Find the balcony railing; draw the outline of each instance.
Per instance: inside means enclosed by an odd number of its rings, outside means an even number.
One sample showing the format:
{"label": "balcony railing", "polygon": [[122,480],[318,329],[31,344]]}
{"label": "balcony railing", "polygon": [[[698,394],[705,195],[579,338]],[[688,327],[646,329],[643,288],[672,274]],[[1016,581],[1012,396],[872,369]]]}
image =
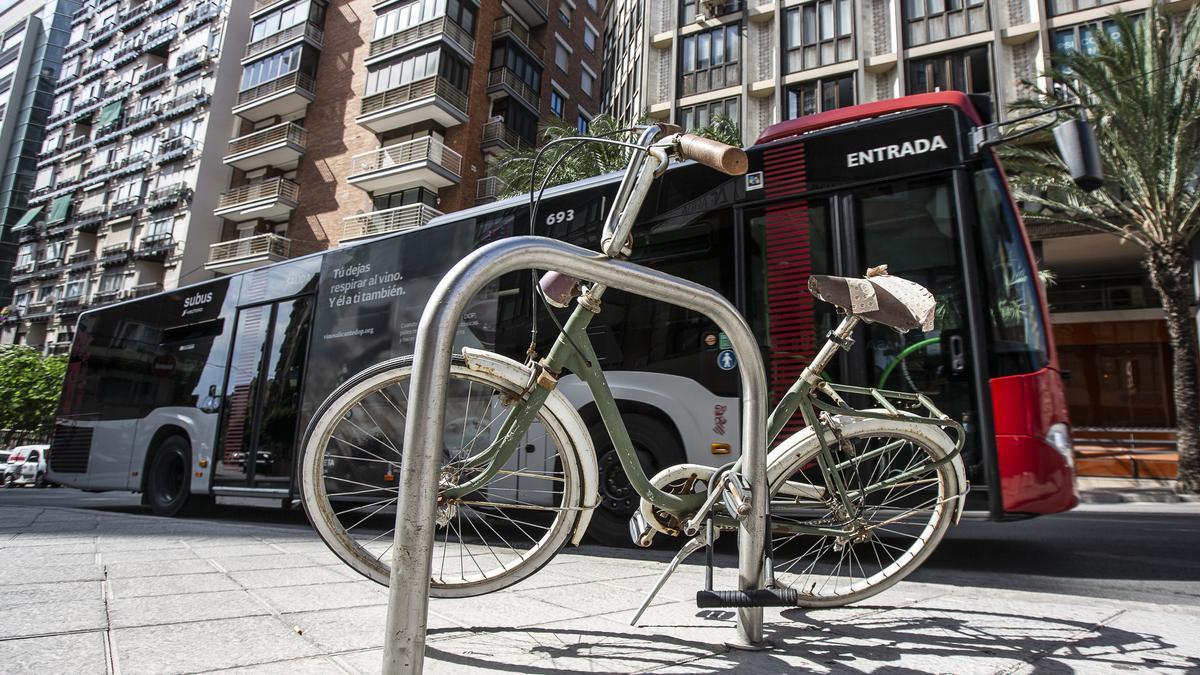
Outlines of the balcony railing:
{"label": "balcony railing", "polygon": [[284,178],[276,178],[270,180],[244,185],[226,192],[219,197],[217,210],[223,210],[266,199],[275,199],[282,198],[297,202],[298,188],[296,183]]}
{"label": "balcony railing", "polygon": [[147,283],[136,285],[124,292],[124,297],[128,299],[141,297],[153,294],[163,290],[163,284],[160,282]]}
{"label": "balcony railing", "polygon": [[213,3],[209,3],[190,12],[183,17],[183,22],[180,28],[185,34],[195,30],[218,16],[220,12],[219,6]]}
{"label": "balcony railing", "polygon": [[453,42],[464,48],[469,53],[474,53],[474,41],[473,37],[447,17],[440,17],[373,41],[370,46],[368,58],[377,56],[431,37],[444,34]]}
{"label": "balcony railing", "polygon": [[291,41],[302,36],[313,42],[319,47],[323,47],[323,30],[318,25],[307,23],[296,24],[281,31],[248,44],[245,53],[245,57],[251,57],[269,50],[277,46]]}
{"label": "balcony railing", "polygon": [[297,88],[305,91],[314,96],[314,80],[310,75],[297,71],[238,93],[237,105],[240,106],[261,99],[266,98],[280,92],[293,88]]}
{"label": "balcony railing", "polygon": [[241,259],[262,256],[276,256],[280,258],[288,258],[290,249],[290,239],[274,234],[262,234],[235,240],[215,243],[210,246],[209,265],[232,262]]}
{"label": "balcony railing", "polygon": [[514,131],[506,127],[503,120],[496,120],[484,124],[481,143],[497,143],[512,148],[517,148],[527,146],[527,142],[523,139]]}
{"label": "balcony railing", "polygon": [[343,241],[424,226],[436,216],[442,215],[441,212],[425,204],[413,204],[404,206],[347,217],[344,221],[341,239]]}
{"label": "balcony railing", "polygon": [[230,140],[228,155],[236,155],[252,151],[284,141],[295,144],[303,148],[306,143],[306,130],[293,122],[285,122],[250,134]]}
{"label": "balcony railing", "polygon": [[513,71],[506,67],[491,69],[488,74],[488,88],[503,85],[508,87],[522,99],[536,109],[539,105],[539,95]]}
{"label": "balcony railing", "polygon": [[456,176],[461,176],[461,155],[431,137],[426,137],[404,142],[354,156],[351,161],[350,175],[360,174],[392,168],[420,161],[429,161],[440,166]]}
{"label": "balcony railing", "polygon": [[435,96],[442,98],[465,114],[467,107],[467,96],[444,79],[436,76],[417,81],[363,98],[361,108],[361,114],[366,115],[381,111],[420,99]]}
{"label": "balcony railing", "polygon": [[150,193],[146,199],[146,208],[151,211],[156,211],[174,207],[186,198],[190,193],[190,189],[185,183],[181,182],[172,185],[161,187]]}
{"label": "balcony railing", "polygon": [[159,64],[148,69],[140,75],[136,87],[140,92],[162,84],[168,77],[169,73],[165,64]]}
{"label": "balcony railing", "polygon": [[527,47],[540,59],[545,53],[544,48],[539,41],[533,38],[528,29],[521,24],[510,15],[505,15],[493,21],[493,37],[499,37],[506,33],[511,35]]}
{"label": "balcony railing", "polygon": [[496,199],[508,186],[496,176],[487,176],[477,181],[477,190],[476,199],[480,201]]}

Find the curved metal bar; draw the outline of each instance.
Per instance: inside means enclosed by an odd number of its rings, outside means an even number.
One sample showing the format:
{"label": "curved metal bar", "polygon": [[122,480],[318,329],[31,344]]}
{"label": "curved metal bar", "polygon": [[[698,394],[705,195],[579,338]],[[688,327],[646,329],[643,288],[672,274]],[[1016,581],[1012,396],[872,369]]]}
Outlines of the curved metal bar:
{"label": "curved metal bar", "polygon": [[[728,301],[712,289],[624,261],[610,259],[574,245],[541,237],[522,236],[501,240],[478,249],[455,265],[434,290],[418,325],[410,385],[409,400],[430,402],[419,414],[410,411],[404,439],[407,456],[402,464],[390,581],[383,668],[384,673],[416,673],[423,665],[434,532],[434,513],[445,410],[445,397],[455,334],[468,302],[489,282],[509,272],[530,268],[553,270],[694,310],[711,317],[729,338],[739,360],[742,389],[742,473],[751,489],[751,510],[739,526],[739,585],[742,590],[760,589],[767,517],[766,430],[767,397],[765,372],[761,352],[745,320]],[[738,608],[737,644],[752,646],[762,643],[762,608]]]}

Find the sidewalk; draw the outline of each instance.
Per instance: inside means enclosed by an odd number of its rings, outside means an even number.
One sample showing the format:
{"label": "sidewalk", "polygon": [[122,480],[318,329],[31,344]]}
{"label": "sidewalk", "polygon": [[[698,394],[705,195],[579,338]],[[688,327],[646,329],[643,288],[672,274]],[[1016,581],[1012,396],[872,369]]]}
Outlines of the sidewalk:
{"label": "sidewalk", "polygon": [[[722,644],[733,635],[731,611],[697,610],[691,597],[702,581],[702,567],[683,566],[636,629],[627,624],[643,593],[664,565],[652,552],[628,551],[632,559],[611,558],[609,549],[569,549],[538,574],[507,591],[479,598],[432,601],[426,671],[438,673],[490,672],[533,673],[574,672],[904,673],[1193,672],[1200,668],[1200,606],[1162,605],[946,584],[906,582],[860,606],[822,611],[766,610],[768,634],[779,647],[768,652],[730,652]],[[0,600],[0,663],[6,673],[155,673],[224,670],[260,673],[375,673],[380,666],[386,591],[342,566],[307,529],[151,517],[104,512],[15,506],[0,508],[0,552],[5,584]]]}
{"label": "sidewalk", "polygon": [[1148,478],[1139,479],[1116,477],[1078,477],[1077,482],[1081,502],[1095,504],[1136,503],[1167,503],[1200,502],[1200,495],[1182,495],[1175,492],[1175,480],[1167,480]]}

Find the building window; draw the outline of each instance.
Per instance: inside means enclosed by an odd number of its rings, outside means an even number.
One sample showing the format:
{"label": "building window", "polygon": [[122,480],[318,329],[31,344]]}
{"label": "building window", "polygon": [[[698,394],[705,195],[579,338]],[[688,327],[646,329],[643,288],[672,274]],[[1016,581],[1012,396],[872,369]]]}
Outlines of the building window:
{"label": "building window", "polygon": [[682,77],[682,95],[686,96],[740,84],[740,52],[739,27],[736,23],[712,30],[687,36],[681,41]]}
{"label": "building window", "polygon": [[375,22],[373,39],[377,40],[445,16],[462,28],[469,34],[473,34],[476,8],[468,2],[457,0],[420,0],[379,15]]}
{"label": "building window", "polygon": [[821,79],[802,83],[787,90],[787,116],[791,119],[848,106],[855,104],[854,80],[852,73],[841,77]]}
{"label": "building window", "polygon": [[983,46],[969,50],[939,55],[923,59],[910,60],[908,64],[908,94],[923,93],[953,89],[968,93],[990,94],[992,90],[990,78],[990,67],[987,47]]}
{"label": "building window", "polygon": [[1053,34],[1054,51],[1056,55],[1065,55],[1076,52],[1081,52],[1088,55],[1095,55],[1098,51],[1101,32],[1107,33],[1110,39],[1120,39],[1115,22],[1111,20],[1101,22],[1093,22],[1055,30]]}
{"label": "building window", "polygon": [[99,284],[98,293],[116,292],[122,290],[125,274],[123,270],[117,270],[113,271],[106,271],[101,277]]}
{"label": "building window", "polygon": [[560,2],[558,9],[558,14],[560,22],[565,26],[571,26],[573,10],[564,2]]}
{"label": "building window", "polygon": [[36,244],[31,242],[25,244],[21,244],[18,250],[18,254],[15,266],[21,267],[33,263],[36,251]]}
{"label": "building window", "polygon": [[678,119],[681,126],[686,130],[693,130],[707,126],[714,117],[721,116],[727,117],[736,124],[740,125],[739,104],[739,97],[724,99],[680,108],[678,112]]}
{"label": "building window", "polygon": [[540,83],[542,75],[542,68],[527,55],[524,50],[508,45],[506,41],[493,43],[492,61],[491,65],[492,69],[505,68],[510,70],[536,94],[540,93]]}
{"label": "building window", "polygon": [[588,7],[594,12],[598,12],[598,0],[587,0]]}
{"label": "building window", "polygon": [[467,69],[452,52],[435,47],[427,51],[408,54],[380,69],[368,72],[365,92],[367,96],[399,87],[428,77],[441,76],[461,91],[466,91],[468,75]]}
{"label": "building window", "polygon": [[391,193],[373,196],[373,210],[378,211],[418,204],[423,204],[430,207],[437,207],[437,193],[423,187],[415,187]]}
{"label": "building window", "polygon": [[323,24],[324,16],[324,5],[316,2],[300,2],[283,7],[255,20],[252,26],[249,42],[255,42],[299,24],[310,22],[319,26]]}
{"label": "building window", "polygon": [[985,0],[905,0],[905,43],[910,47],[988,30],[989,25]]}
{"label": "building window", "polygon": [[1122,0],[1047,0],[1047,4],[1050,16],[1054,16],[1058,15],[1106,5],[1115,4]]}
{"label": "building window", "polygon": [[[254,62],[245,66],[243,72],[240,91],[246,91],[259,85],[287,75],[298,70],[302,70],[307,74],[311,75],[315,72],[316,62],[316,53],[310,49],[305,49],[303,44],[298,44],[290,48],[273,54],[263,59]],[[304,67],[300,68],[303,60]]]}
{"label": "building window", "polygon": [[581,88],[584,93],[590,96],[593,94],[596,76],[585,67],[583,67],[581,76]]}
{"label": "building window", "polygon": [[65,286],[63,297],[67,299],[78,298],[87,293],[88,279],[85,275],[81,277],[75,278],[68,281]]}
{"label": "building window", "polygon": [[577,119],[577,130],[581,135],[585,135],[588,131],[591,119],[582,112],[580,112]]}
{"label": "building window", "polygon": [[568,71],[570,59],[570,49],[563,44],[556,36],[554,60],[558,68],[564,72]]}
{"label": "building window", "polygon": [[599,37],[598,31],[593,28],[585,21],[585,25],[584,29],[583,40],[585,47],[588,51],[593,53],[595,52]]}
{"label": "building window", "polygon": [[853,59],[853,13],[851,0],[819,0],[787,10],[786,19],[787,72],[793,72]]}
{"label": "building window", "polygon": [[557,90],[551,89],[550,96],[550,109],[553,114],[560,118],[564,118],[565,102],[564,98]]}

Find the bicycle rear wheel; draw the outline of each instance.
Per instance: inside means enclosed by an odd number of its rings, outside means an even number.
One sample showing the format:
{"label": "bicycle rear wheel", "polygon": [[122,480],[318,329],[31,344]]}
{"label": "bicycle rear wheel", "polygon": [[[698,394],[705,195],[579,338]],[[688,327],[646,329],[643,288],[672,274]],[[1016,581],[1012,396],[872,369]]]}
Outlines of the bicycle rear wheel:
{"label": "bicycle rear wheel", "polygon": [[[568,539],[579,516],[583,495],[577,454],[564,427],[547,407],[543,407],[515,452],[499,473],[476,491],[459,499],[439,499],[431,575],[431,594],[437,597],[460,597],[484,594],[512,585],[546,564]],[[410,406],[408,398],[411,357],[378,365],[344,384],[323,403],[309,429],[302,459],[302,489],[304,509],[326,545],[355,570],[380,584],[388,585],[398,497],[399,474],[404,454],[404,433]],[[439,487],[460,484],[474,474],[462,461],[490,445],[523,384],[510,381],[493,372],[470,370],[457,355],[452,363],[448,389]]]}
{"label": "bicycle rear wheel", "polygon": [[[938,544],[952,522],[958,480],[951,462],[933,466],[954,447],[942,430],[910,424],[903,430],[890,421],[859,419],[843,427],[843,443],[834,452],[838,471],[858,515],[852,518],[826,485],[814,460],[799,460],[779,474],[788,482],[778,481],[771,502],[774,573],[776,585],[797,590],[803,607],[833,607],[857,602],[890,588],[921,565]],[[853,533],[843,536],[804,534],[786,530],[789,523],[833,527],[849,526]],[[863,489],[912,470],[912,477],[871,493]]]}

